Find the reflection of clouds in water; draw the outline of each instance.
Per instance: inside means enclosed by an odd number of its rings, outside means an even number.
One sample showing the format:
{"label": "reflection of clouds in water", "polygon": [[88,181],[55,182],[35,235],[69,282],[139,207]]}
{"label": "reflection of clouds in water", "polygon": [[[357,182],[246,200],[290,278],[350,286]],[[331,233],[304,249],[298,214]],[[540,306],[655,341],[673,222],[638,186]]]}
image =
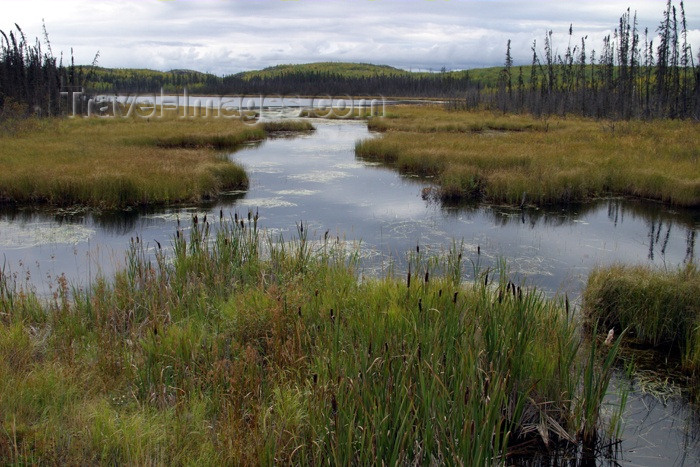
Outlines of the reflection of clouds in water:
{"label": "reflection of clouds in water", "polygon": [[351,177],[351,175],[346,172],[329,170],[330,171],[326,171],[316,170],[308,173],[292,175],[288,177],[289,179],[307,182],[326,183],[345,178]]}
{"label": "reflection of clouds in water", "polygon": [[95,232],[95,230],[81,225],[74,224],[70,224],[36,223],[29,225],[18,224],[13,222],[0,222],[0,246],[4,248],[29,248],[49,244],[65,244],[74,245],[83,242],[87,242]]}
{"label": "reflection of clouds in water", "polygon": [[316,194],[320,192],[319,190],[297,189],[298,190],[291,189],[293,190],[282,190],[274,192],[279,195],[286,196],[310,196]]}
{"label": "reflection of clouds in water", "polygon": [[238,201],[238,205],[244,206],[260,208],[294,207],[298,205],[288,201],[286,201],[280,197],[274,197],[272,198],[245,198]]}

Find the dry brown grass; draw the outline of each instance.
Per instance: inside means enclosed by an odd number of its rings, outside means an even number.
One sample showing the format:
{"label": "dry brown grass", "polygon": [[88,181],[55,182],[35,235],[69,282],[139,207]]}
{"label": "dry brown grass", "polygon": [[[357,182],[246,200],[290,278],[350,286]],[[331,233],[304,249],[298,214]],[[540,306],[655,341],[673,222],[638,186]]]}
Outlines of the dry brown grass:
{"label": "dry brown grass", "polygon": [[370,120],[370,128],[383,132],[381,138],[359,142],[355,148],[358,156],[392,163],[403,172],[437,176],[443,199],[473,199],[499,203],[520,204],[525,193],[526,202],[539,205],[585,201],[600,196],[619,195],[658,200],[677,205],[700,207],[700,141],[697,123],[686,121],[612,122],[570,117],[545,120],[519,115],[500,115],[487,112],[467,112],[447,111],[439,107],[397,107],[386,118]]}

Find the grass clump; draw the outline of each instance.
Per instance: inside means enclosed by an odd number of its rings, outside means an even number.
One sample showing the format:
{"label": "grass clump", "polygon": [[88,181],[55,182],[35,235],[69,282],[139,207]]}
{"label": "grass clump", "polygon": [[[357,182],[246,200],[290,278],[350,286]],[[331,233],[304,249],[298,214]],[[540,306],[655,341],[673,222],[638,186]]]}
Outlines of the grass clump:
{"label": "grass clump", "polygon": [[692,374],[700,374],[700,273],[694,264],[690,264],[676,271],[656,270],[642,266],[626,266],[616,265],[591,271],[584,294],[584,312],[588,320],[604,328],[627,329],[631,337],[635,337],[640,343],[652,346],[660,350],[670,350],[681,355],[684,367]]}
{"label": "grass clump", "polygon": [[408,277],[361,278],[356,271],[357,259],[340,241],[310,240],[302,224],[295,241],[266,237],[257,228],[257,214],[225,220],[222,212],[218,221],[195,217],[188,231],[178,229],[171,253],[133,239],[124,270],[111,279],[100,279],[87,290],[72,289],[62,280],[54,296],[43,303],[11,286],[6,275],[0,277],[0,457],[12,463],[194,463],[219,464],[302,463],[460,463],[470,465],[504,463],[560,446],[575,452],[581,444],[592,447],[604,422],[601,405],[609,379],[609,365],[618,347],[583,346],[578,326],[563,304],[510,283],[503,272],[494,284],[494,273],[482,272],[474,284],[462,284],[462,252],[457,248],[444,260],[413,254]]}
{"label": "grass clump", "polygon": [[383,132],[379,138],[360,142],[356,145],[356,156],[394,164],[402,172],[435,176],[441,198],[452,201],[461,199],[520,205],[524,203],[538,205],[580,202],[603,196],[616,195],[657,200],[677,205],[695,207],[700,206],[700,140],[697,136],[697,123],[667,120],[619,122],[608,122],[574,117],[546,120],[520,115],[497,115],[487,112],[448,111],[436,106],[397,107],[393,109],[393,118],[371,119],[368,128]]}
{"label": "grass clump", "polygon": [[221,192],[247,188],[248,180],[242,167],[230,161],[222,151],[236,149],[246,142],[259,140],[276,131],[308,131],[309,124],[295,122],[250,126],[236,119],[194,118],[189,119],[166,115],[162,118],[145,119],[135,117],[51,119],[29,131],[12,134],[0,134],[0,202],[11,204],[81,205],[105,209],[116,209],[149,204],[189,203],[216,198]]}

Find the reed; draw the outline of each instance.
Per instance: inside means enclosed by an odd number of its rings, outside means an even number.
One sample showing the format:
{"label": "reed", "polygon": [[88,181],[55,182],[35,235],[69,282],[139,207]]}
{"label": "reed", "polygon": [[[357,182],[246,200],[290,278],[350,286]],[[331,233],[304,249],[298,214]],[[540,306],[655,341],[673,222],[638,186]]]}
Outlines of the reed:
{"label": "reed", "polygon": [[403,173],[435,176],[438,197],[446,201],[471,200],[518,205],[525,204],[540,205],[581,202],[610,195],[657,200],[676,205],[700,207],[700,145],[696,122],[667,120],[612,122],[573,117],[540,119],[525,115],[501,115],[488,112],[449,111],[436,106],[396,106],[387,118],[369,120],[369,129],[381,132],[379,137],[356,143],[356,156],[385,162]]}
{"label": "reed", "polygon": [[616,265],[595,270],[589,276],[588,283],[583,296],[584,302],[583,311],[590,322],[606,329],[613,328],[618,332],[626,328],[630,337],[636,339],[641,343],[666,352],[675,353],[681,357],[684,367],[692,374],[697,374],[700,370],[700,285],[700,273],[695,265],[691,263],[677,270],[659,270],[648,267]]}
{"label": "reed", "polygon": [[457,244],[445,258],[426,255],[418,246],[409,259],[413,280],[391,275],[376,280],[359,277],[357,255],[336,239],[311,239],[307,226],[300,223],[293,241],[261,232],[256,212],[241,216],[195,217],[175,233],[170,246],[147,244],[137,236],[131,241],[125,269],[112,278],[100,278],[87,289],[72,289],[63,281],[56,295],[42,302],[25,293],[11,293],[12,299],[0,301],[0,457],[11,463],[305,463],[422,463],[503,464],[550,449],[575,449],[608,424],[600,407],[617,347],[594,346],[584,353],[579,326],[561,302],[508,282],[505,270],[480,272],[473,284],[461,283],[465,257]]}

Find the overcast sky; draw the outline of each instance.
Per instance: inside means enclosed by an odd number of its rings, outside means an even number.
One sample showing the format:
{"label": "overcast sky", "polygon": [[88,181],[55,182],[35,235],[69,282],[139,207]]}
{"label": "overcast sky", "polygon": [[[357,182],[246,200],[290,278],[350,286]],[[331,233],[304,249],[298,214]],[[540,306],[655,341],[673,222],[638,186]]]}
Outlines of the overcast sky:
{"label": "overcast sky", "polygon": [[[660,22],[665,4],[664,0],[585,0],[571,1],[475,0],[85,0],[33,0],[11,1],[1,0],[0,28],[7,33],[18,23],[29,37],[42,37],[41,20],[45,20],[54,54],[68,56],[73,46],[77,63],[89,64],[99,50],[99,64],[106,67],[142,67],[163,70],[186,68],[222,75],[279,64],[321,61],[346,61],[385,64],[412,70],[460,69],[503,64],[507,39],[512,39],[515,63],[528,64],[531,57],[530,47],[535,38],[542,47],[545,30],[554,30],[555,46],[562,52],[567,47],[569,23],[573,23],[575,39],[588,34],[587,50],[601,48],[603,36],[611,33],[622,13],[629,7],[637,11],[641,30],[647,25],[652,32]],[[690,39],[696,57],[700,41],[700,0],[685,0]]]}

